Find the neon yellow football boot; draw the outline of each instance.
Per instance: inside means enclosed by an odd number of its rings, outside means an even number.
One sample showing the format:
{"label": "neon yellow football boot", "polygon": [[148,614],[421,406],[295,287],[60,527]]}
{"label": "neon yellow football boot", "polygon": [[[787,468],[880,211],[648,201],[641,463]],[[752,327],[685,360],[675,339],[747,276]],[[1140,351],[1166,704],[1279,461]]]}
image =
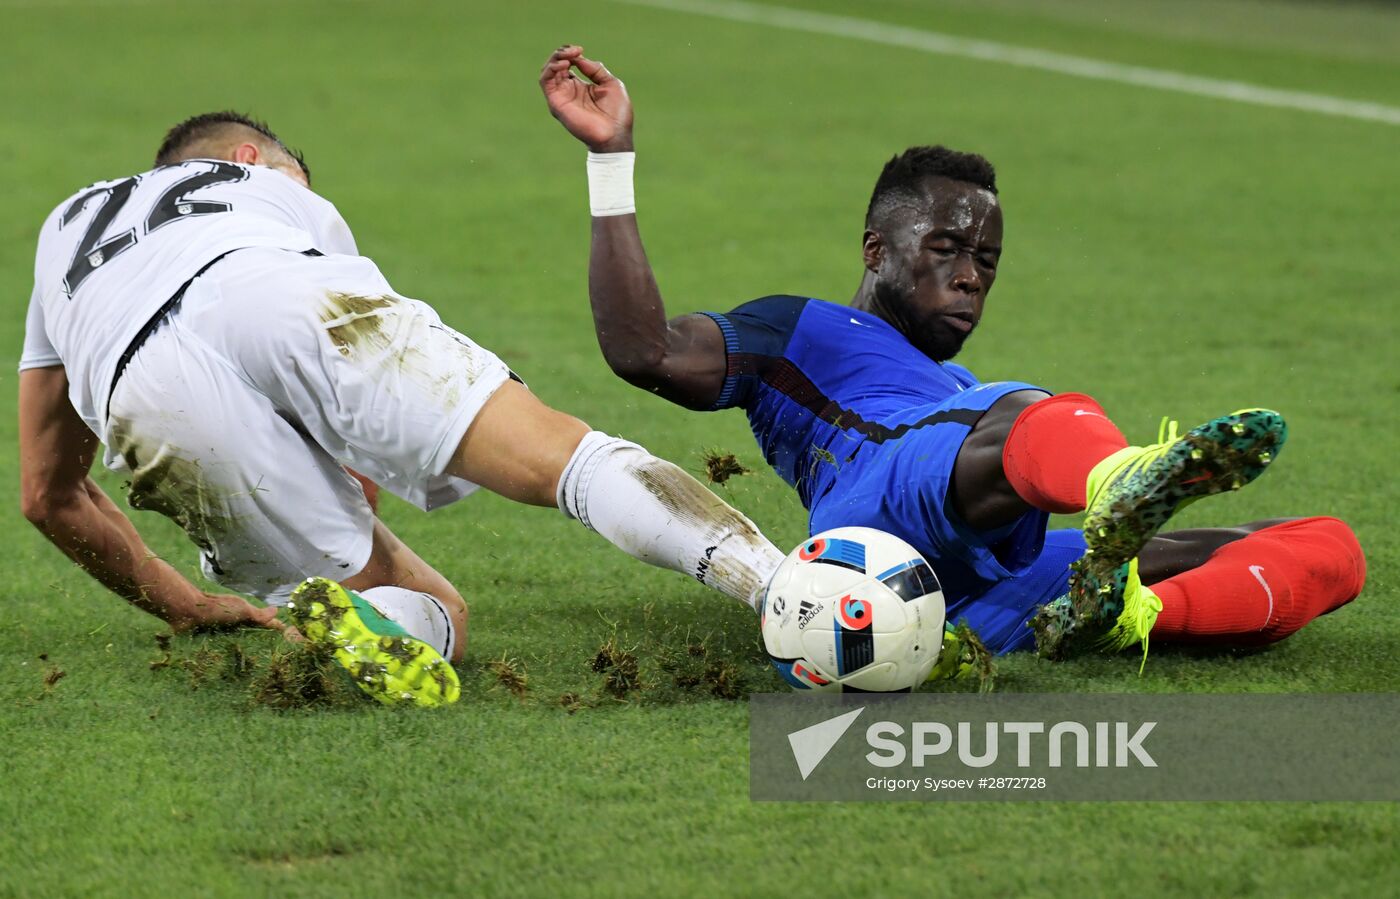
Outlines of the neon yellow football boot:
{"label": "neon yellow football boot", "polygon": [[368,601],[331,580],[314,576],[295,588],[287,605],[298,628],[311,644],[329,649],[338,663],[347,670],[360,689],[380,703],[431,707],[453,703],[460,697],[459,679],[450,664],[431,646],[410,636],[400,625],[382,616]]}
{"label": "neon yellow football boot", "polygon": [[1162,608],[1161,600],[1155,593],[1142,583],[1138,573],[1138,561],[1135,557],[1123,569],[1121,594],[1122,610],[1111,628],[1095,640],[1095,647],[1106,652],[1118,652],[1140,644],[1143,652],[1139,673],[1145,665],[1148,648],[1149,635]]}
{"label": "neon yellow football boot", "polygon": [[1071,566],[1070,593],[1042,608],[1031,622],[1037,637],[1037,650],[1043,657],[1058,659],[1089,648],[1122,649],[1138,641],[1144,645],[1161,603],[1138,579],[1136,556],[1176,511],[1201,498],[1241,487],[1259,477],[1277,455],[1286,440],[1287,426],[1279,412],[1253,408],[1217,418],[1178,437],[1176,422],[1163,421],[1158,443],[1122,449],[1095,465],[1086,482],[1088,501],[1084,526],[1086,553]]}

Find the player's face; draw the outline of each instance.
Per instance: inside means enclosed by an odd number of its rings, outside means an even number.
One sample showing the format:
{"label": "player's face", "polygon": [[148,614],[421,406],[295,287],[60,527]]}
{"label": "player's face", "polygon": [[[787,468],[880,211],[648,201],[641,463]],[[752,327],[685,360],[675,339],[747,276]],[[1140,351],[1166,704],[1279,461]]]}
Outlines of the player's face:
{"label": "player's face", "polygon": [[917,348],[938,362],[954,357],[980,321],[986,297],[994,281],[1002,246],[1003,223],[1001,210],[995,194],[973,185],[944,178],[931,178],[925,184],[922,201],[893,214],[887,234],[880,235],[883,251],[874,270],[876,299],[886,316]]}

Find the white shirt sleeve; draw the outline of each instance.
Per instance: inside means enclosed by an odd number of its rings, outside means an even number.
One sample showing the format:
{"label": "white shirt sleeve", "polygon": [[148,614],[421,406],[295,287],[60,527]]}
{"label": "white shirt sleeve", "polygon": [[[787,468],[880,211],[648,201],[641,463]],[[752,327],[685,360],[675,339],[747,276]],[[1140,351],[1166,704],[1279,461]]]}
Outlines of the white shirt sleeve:
{"label": "white shirt sleeve", "polygon": [[37,284],[31,296],[26,317],[25,335],[19,370],[62,365],[63,361],[49,339],[44,322],[43,309]]}

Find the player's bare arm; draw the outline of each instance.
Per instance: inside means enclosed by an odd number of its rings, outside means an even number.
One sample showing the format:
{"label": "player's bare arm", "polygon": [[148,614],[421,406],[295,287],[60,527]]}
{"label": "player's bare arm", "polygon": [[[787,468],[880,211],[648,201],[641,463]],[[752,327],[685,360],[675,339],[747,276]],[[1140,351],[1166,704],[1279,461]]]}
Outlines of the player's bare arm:
{"label": "player's bare arm", "polygon": [[62,366],[24,370],[19,379],[21,494],[22,513],[60,550],[102,584],[136,606],[168,622],[176,631],[247,626],[281,628],[273,607],[258,609],[236,595],[205,593],[147,548],[132,523],[88,475],[98,441],[79,417],[68,400],[68,378]]}
{"label": "player's bare arm", "polygon": [[[603,355],[614,372],[629,382],[687,408],[708,409],[719,394],[725,377],[726,357],[722,334],[714,321],[703,315],[687,315],[667,320],[664,303],[645,252],[634,213],[593,215],[589,271],[589,292],[596,333]],[[541,72],[540,83],[553,116],[594,154],[632,153],[633,109],[624,84],[600,62],[585,57],[580,46],[570,45],[554,51]]]}

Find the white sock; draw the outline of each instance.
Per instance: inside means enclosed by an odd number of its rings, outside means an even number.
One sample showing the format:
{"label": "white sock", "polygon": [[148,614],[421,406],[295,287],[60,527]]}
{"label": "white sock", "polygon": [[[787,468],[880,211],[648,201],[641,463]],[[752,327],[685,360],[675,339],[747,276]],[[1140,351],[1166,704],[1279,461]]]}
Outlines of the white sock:
{"label": "white sock", "polygon": [[446,659],[451,660],[456,641],[456,635],[450,614],[440,601],[430,594],[395,586],[380,586],[357,592],[385,617],[400,625],[409,635],[433,647]]}
{"label": "white sock", "polygon": [[765,583],[785,556],[748,520],[679,467],[652,455],[638,445],[594,431],[584,436],[560,479],[558,502],[560,509],[640,561],[691,575],[702,583],[753,606],[757,589]]}

